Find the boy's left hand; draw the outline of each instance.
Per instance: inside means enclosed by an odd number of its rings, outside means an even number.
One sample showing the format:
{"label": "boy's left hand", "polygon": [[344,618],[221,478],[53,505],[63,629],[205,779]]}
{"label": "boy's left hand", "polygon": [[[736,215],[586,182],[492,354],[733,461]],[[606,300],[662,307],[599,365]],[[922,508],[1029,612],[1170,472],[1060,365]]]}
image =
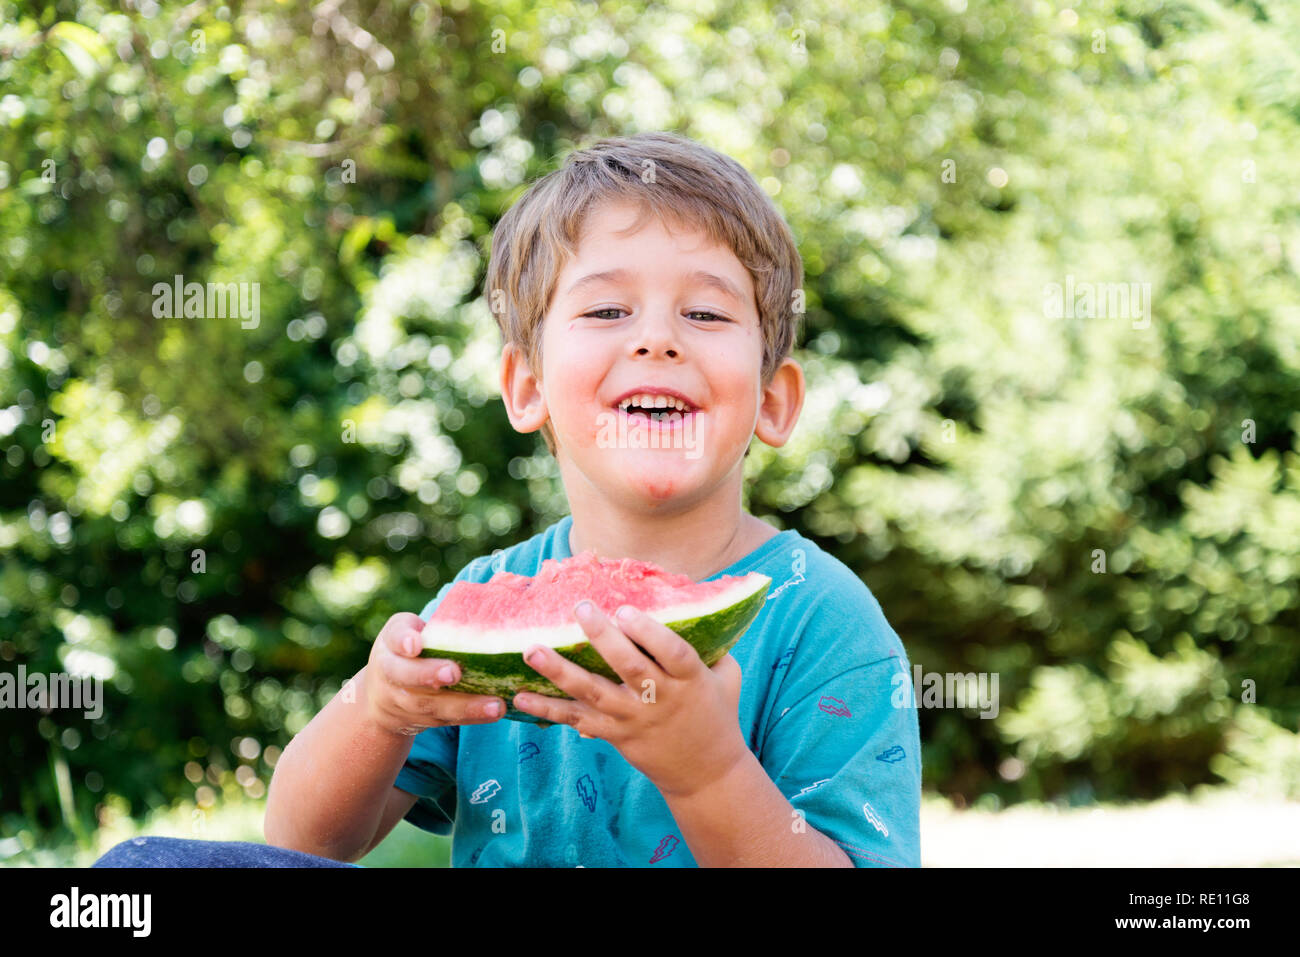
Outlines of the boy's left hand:
{"label": "boy's left hand", "polygon": [[749,752],[737,717],[742,668],[729,653],[708,669],[692,646],[674,632],[637,609],[624,607],[613,621],[591,603],[583,601],[576,615],[593,647],[625,683],[620,686],[565,659],[550,648],[539,646],[525,650],[524,661],[575,700],[560,699],[534,693],[520,693],[514,697],[515,708],[551,722],[573,726],[582,736],[605,739],[667,796],[692,795],[722,777]]}

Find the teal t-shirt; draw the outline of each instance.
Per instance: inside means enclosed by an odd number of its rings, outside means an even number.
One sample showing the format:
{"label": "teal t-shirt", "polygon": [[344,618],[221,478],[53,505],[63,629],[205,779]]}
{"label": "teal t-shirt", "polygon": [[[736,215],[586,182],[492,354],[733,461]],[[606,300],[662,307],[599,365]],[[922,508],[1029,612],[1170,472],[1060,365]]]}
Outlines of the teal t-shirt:
{"label": "teal t-shirt", "polygon": [[[919,866],[920,747],[917,714],[910,695],[897,694],[896,674],[911,680],[907,654],[870,591],[845,565],[793,530],[785,530],[712,578],[759,572],[773,579],[763,610],[730,652],[743,669],[738,718],[752,752],[806,824],[833,839],[857,866]],[[658,789],[603,739],[583,739],[567,725],[542,726],[504,718],[492,724],[430,728],[418,734],[394,785],[418,798],[405,819],[427,831],[452,836],[452,866],[693,866],[697,865]],[[532,577],[544,560],[570,558],[571,517],[566,517],[529,540],[469,563],[453,581],[485,582],[499,569]],[[452,583],[446,583],[420,615],[427,620]]]}

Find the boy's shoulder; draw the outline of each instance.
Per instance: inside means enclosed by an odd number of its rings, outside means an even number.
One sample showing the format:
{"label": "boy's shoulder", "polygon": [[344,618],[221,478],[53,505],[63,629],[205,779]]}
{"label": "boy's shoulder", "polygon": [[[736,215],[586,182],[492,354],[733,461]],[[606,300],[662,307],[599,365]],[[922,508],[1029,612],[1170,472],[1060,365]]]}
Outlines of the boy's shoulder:
{"label": "boy's shoulder", "polygon": [[781,631],[791,636],[787,654],[807,662],[809,658],[825,659],[828,666],[833,663],[842,668],[869,665],[895,657],[906,663],[907,657],[901,641],[869,587],[856,572],[808,538],[794,532],[781,550],[786,564],[781,577],[765,570],[773,579],[767,603]]}
{"label": "boy's shoulder", "polygon": [[[491,553],[478,556],[469,562],[455,580],[485,582],[498,572],[503,571],[530,576],[536,574],[543,560],[550,558],[557,558],[568,554],[567,541],[568,527],[571,520],[566,517],[526,539],[508,547],[495,549]],[[562,531],[565,536],[564,547],[560,547],[559,537]]]}

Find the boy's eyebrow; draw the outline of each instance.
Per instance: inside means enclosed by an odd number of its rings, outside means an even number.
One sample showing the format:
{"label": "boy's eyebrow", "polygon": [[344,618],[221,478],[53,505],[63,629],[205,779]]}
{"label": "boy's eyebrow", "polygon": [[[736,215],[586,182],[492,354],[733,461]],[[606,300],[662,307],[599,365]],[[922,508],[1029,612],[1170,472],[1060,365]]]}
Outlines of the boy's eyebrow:
{"label": "boy's eyebrow", "polygon": [[703,270],[697,270],[688,277],[690,281],[709,286],[717,289],[739,303],[745,303],[745,297],[732,281],[725,278]]}
{"label": "boy's eyebrow", "polygon": [[628,272],[623,269],[614,269],[590,274],[579,279],[571,285],[567,291],[566,295],[572,294],[580,288],[604,282],[616,282],[627,281],[630,277]]}
{"label": "boy's eyebrow", "polygon": [[[712,287],[729,296],[738,302],[745,303],[745,297],[732,281],[704,270],[696,270],[687,276],[688,281]],[[565,295],[571,295],[580,288],[604,282],[628,282],[632,276],[627,270],[619,268],[590,274],[579,279],[570,286]]]}

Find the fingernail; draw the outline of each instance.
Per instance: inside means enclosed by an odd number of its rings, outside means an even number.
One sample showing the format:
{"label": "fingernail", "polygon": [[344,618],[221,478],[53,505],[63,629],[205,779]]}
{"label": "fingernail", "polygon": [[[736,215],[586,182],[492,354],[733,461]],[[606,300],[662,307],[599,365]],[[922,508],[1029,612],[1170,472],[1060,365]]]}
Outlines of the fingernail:
{"label": "fingernail", "polygon": [[484,709],[486,716],[491,717],[497,717],[501,712],[501,704],[495,701],[486,705]]}
{"label": "fingernail", "polygon": [[444,667],[438,672],[438,676],[443,682],[452,683],[455,678],[455,669],[449,665]]}
{"label": "fingernail", "polygon": [[411,635],[406,640],[405,644],[408,655],[413,656],[417,654],[418,650],[417,636]]}
{"label": "fingernail", "polygon": [[630,606],[625,605],[618,610],[617,617],[624,621],[630,621],[636,617],[636,609]]}
{"label": "fingernail", "polygon": [[544,657],[540,647],[536,647],[528,650],[525,656],[525,661],[532,665],[536,665],[541,663]]}
{"label": "fingernail", "polygon": [[581,619],[587,619],[592,615],[594,610],[592,602],[583,599],[576,607],[576,614]]}

